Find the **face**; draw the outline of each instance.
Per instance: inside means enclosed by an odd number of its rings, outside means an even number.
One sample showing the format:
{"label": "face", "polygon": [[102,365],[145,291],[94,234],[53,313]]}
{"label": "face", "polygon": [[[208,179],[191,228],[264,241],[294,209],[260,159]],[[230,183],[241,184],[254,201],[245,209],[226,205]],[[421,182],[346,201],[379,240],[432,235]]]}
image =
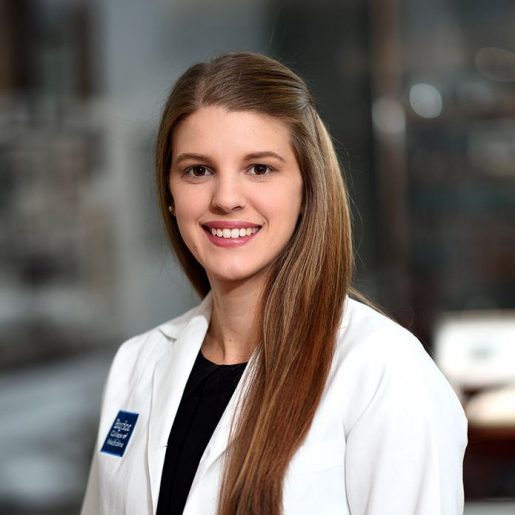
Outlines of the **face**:
{"label": "face", "polygon": [[271,264],[285,247],[292,236],[301,210],[302,194],[302,176],[290,142],[290,131],[284,122],[270,116],[249,111],[230,112],[221,107],[209,106],[200,109],[180,122],[173,135],[170,186],[174,202],[174,211],[180,232],[187,246],[206,271],[211,284],[264,279]]}

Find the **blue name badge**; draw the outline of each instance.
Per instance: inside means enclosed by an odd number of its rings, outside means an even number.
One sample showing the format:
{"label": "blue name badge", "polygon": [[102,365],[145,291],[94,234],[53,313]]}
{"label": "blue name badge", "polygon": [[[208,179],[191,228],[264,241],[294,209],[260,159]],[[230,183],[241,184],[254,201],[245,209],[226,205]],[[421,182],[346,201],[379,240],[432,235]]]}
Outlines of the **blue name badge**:
{"label": "blue name badge", "polygon": [[139,415],[138,414],[124,411],[119,411],[113,423],[100,452],[120,457],[122,457],[125,451]]}

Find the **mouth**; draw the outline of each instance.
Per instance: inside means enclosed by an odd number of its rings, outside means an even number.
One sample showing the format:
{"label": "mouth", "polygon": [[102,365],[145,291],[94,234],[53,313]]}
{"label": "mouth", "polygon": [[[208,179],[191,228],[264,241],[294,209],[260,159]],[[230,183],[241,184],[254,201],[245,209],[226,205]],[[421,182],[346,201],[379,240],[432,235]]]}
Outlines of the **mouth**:
{"label": "mouth", "polygon": [[203,228],[211,242],[218,246],[227,247],[239,246],[248,242],[259,232],[262,226],[254,223],[241,221],[213,221],[202,225]]}
{"label": "mouth", "polygon": [[230,228],[210,227],[204,226],[204,229],[210,233],[214,237],[226,239],[236,239],[240,238],[249,237],[255,234],[260,230],[260,226],[246,227],[234,228]]}

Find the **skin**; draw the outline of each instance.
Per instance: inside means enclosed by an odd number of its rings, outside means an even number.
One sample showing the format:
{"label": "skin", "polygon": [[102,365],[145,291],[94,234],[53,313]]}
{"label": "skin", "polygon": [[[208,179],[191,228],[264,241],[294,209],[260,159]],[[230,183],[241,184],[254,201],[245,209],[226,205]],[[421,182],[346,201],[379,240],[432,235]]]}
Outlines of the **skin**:
{"label": "skin", "polygon": [[[213,314],[202,352],[207,358],[216,363],[229,364],[247,361],[253,349],[254,315],[259,298],[272,264],[291,238],[301,212],[302,196],[302,179],[300,170],[291,145],[289,128],[280,120],[263,114],[247,111],[231,112],[222,107],[208,106],[200,109],[183,120],[175,130],[172,142],[173,159],[170,177],[170,187],[174,202],[174,211],[182,237],[192,253],[206,270],[213,291]],[[228,222],[259,229],[253,236],[230,242],[214,239],[205,225],[221,227]]]}

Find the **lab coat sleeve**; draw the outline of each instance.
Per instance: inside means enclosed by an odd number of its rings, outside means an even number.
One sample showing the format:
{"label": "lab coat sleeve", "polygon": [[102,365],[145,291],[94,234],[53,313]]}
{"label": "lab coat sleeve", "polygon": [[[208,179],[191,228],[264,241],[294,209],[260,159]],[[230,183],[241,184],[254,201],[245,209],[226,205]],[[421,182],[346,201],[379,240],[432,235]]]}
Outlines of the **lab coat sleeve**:
{"label": "lab coat sleeve", "polygon": [[94,454],[90,469],[88,483],[81,510],[81,515],[96,515],[101,513],[100,508],[99,489],[98,466],[98,461],[95,452]]}
{"label": "lab coat sleeve", "polygon": [[102,515],[110,512],[105,509],[105,500],[102,499],[102,487],[100,479],[100,475],[99,450],[102,439],[105,435],[101,428],[102,424],[102,418],[105,413],[110,387],[115,382],[114,378],[117,371],[117,365],[120,360],[120,355],[123,354],[123,345],[118,351],[111,365],[109,374],[104,386],[102,397],[102,405],[100,422],[90,468],[88,481],[80,515]]}
{"label": "lab coat sleeve", "polygon": [[112,421],[112,407],[115,406],[117,410],[120,404],[115,400],[130,390],[130,381],[134,382],[135,366],[138,362],[144,361],[141,355],[144,339],[136,337],[126,342],[118,349],[111,365],[109,373],[103,389],[102,400],[102,406],[99,426],[91,464],[87,486],[80,514],[85,515],[101,515],[115,513],[116,509],[112,506],[112,496],[105,492],[105,487],[102,483],[99,458],[99,449],[105,437],[107,429]]}
{"label": "lab coat sleeve", "polygon": [[408,332],[392,325],[391,329],[374,333],[356,354],[355,364],[358,368],[359,388],[355,393],[357,409],[347,435],[346,468],[346,489],[351,515],[458,515],[463,513],[462,463],[466,442],[466,420],[460,404],[448,383],[417,339]]}

